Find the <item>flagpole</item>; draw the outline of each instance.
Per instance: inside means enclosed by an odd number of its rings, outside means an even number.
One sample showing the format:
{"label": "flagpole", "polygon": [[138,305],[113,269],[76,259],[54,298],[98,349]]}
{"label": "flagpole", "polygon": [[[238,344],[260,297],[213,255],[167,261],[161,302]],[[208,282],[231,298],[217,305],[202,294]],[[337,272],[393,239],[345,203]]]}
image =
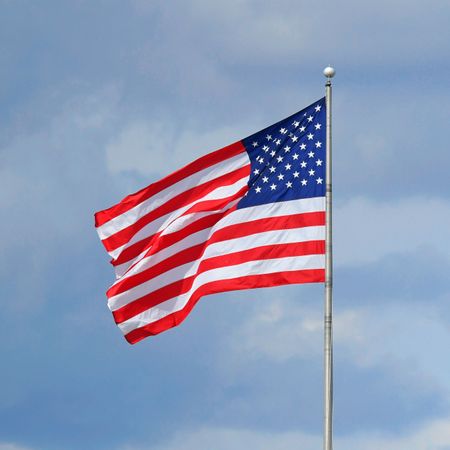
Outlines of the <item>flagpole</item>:
{"label": "flagpole", "polygon": [[326,234],[325,275],[325,294],[324,317],[324,429],[323,450],[332,450],[332,430],[333,408],[333,370],[332,325],[332,271],[333,267],[332,260],[332,153],[331,119],[332,95],[332,90],[331,79],[335,74],[335,70],[329,66],[324,69],[324,74],[327,79],[326,86]]}

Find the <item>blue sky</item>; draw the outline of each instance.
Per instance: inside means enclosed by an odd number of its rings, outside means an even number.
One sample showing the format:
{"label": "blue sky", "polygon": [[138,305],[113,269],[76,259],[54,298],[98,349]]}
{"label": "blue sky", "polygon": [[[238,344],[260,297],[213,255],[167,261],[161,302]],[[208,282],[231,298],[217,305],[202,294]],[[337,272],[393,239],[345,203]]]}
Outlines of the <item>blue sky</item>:
{"label": "blue sky", "polygon": [[94,230],[92,214],[193,159],[244,137],[300,109],[324,95],[322,68],[331,63],[337,69],[334,87],[335,335],[335,448],[350,450],[450,450],[450,321],[449,254],[450,192],[448,185],[450,159],[446,135],[450,118],[448,1],[440,0],[420,1],[332,2],[231,0],[227,1],[91,0],[54,1],[0,0],[0,205],[3,212],[0,224],[1,336],[0,450],[217,450],[320,449],[322,420],[322,327],[323,287],[310,284],[205,297],[182,326],[131,347],[125,342],[110,315],[104,294],[114,275]]}

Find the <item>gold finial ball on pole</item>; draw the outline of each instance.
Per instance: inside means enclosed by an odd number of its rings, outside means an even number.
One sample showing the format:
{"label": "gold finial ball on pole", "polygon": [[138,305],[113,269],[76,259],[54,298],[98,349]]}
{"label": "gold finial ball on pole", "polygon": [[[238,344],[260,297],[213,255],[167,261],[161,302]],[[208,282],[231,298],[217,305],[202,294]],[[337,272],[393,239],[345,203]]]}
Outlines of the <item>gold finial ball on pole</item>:
{"label": "gold finial ball on pole", "polygon": [[327,66],[324,70],[323,72],[324,76],[330,79],[334,77],[336,72],[334,68],[329,66]]}

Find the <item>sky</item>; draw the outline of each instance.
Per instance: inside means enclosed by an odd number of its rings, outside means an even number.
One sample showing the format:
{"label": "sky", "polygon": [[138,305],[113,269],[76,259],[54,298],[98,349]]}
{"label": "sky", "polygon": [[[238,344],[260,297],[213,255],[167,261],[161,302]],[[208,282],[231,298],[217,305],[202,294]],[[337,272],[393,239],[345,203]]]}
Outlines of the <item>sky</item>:
{"label": "sky", "polygon": [[324,95],[323,67],[331,63],[337,70],[333,81],[334,259],[334,334],[335,374],[334,433],[336,450],[450,450],[450,287],[447,281],[450,270],[450,209],[448,131],[450,112],[450,27],[450,2],[443,0],[316,1],[196,0],[0,0],[0,236],[1,313],[0,318],[0,450],[264,450],[319,449],[322,444],[323,285],[302,285],[222,294],[204,298],[181,326],[132,346],[126,343],[107,309],[105,292],[113,280],[113,271],[94,229],[93,214],[203,154],[239,140],[307,106]]}

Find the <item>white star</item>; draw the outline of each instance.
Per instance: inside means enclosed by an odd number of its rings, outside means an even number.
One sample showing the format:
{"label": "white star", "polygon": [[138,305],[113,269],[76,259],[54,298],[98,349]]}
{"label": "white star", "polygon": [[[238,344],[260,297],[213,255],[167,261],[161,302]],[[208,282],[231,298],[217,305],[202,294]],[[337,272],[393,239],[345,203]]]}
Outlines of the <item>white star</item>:
{"label": "white star", "polygon": [[275,190],[277,186],[276,186],[273,182],[271,186],[270,185],[271,190]]}
{"label": "white star", "polygon": [[314,156],[314,154],[311,150],[308,154],[309,158],[313,158]]}
{"label": "white star", "polygon": [[270,141],[272,140],[272,136],[268,134],[267,136],[266,134],[266,138],[269,142]]}
{"label": "white star", "polygon": [[305,161],[302,161],[301,164],[301,168],[306,168],[307,164]]}
{"label": "white star", "polygon": [[255,188],[255,192],[258,193],[262,192],[261,191],[261,186],[260,188],[259,186]]}
{"label": "white star", "polygon": [[312,122],[313,120],[313,115],[312,117],[311,115],[307,118],[308,122]]}
{"label": "white star", "polygon": [[290,150],[292,148],[286,145],[284,148],[284,149],[287,154]]}
{"label": "white star", "polygon": [[321,148],[322,144],[320,141],[317,141],[315,144],[316,148]]}
{"label": "white star", "polygon": [[315,111],[318,112],[321,110],[321,106],[319,105],[318,104],[315,108]]}
{"label": "white star", "polygon": [[299,177],[299,173],[297,170],[296,172],[294,172],[293,176],[295,177],[293,178],[298,178]]}
{"label": "white star", "polygon": [[285,165],[285,169],[288,170],[292,169],[291,168],[291,163],[290,165],[289,163]]}
{"label": "white star", "polygon": [[294,136],[291,138],[294,143],[297,142],[298,138],[297,136]]}
{"label": "white star", "polygon": [[316,161],[316,165],[318,166],[321,166],[323,161],[319,159]]}
{"label": "white star", "polygon": [[323,180],[323,179],[319,177],[319,178],[316,179],[317,184],[322,184]]}
{"label": "white star", "polygon": [[302,187],[303,186],[307,185],[307,181],[308,180],[305,179],[301,180]]}
{"label": "white star", "polygon": [[288,130],[285,128],[281,128],[280,131],[281,134],[286,134]]}
{"label": "white star", "polygon": [[278,156],[277,158],[277,162],[279,162],[279,163],[283,161],[283,157],[282,156]]}
{"label": "white star", "polygon": [[293,160],[297,160],[299,156],[297,153],[294,153],[293,156]]}
{"label": "white star", "polygon": [[259,163],[262,164],[264,163],[264,158],[262,157],[259,158]]}
{"label": "white star", "polygon": [[306,144],[304,143],[303,142],[300,146],[301,151],[302,150],[305,150],[306,148]]}
{"label": "white star", "polygon": [[307,136],[308,140],[312,140],[314,136],[312,133],[309,133]]}
{"label": "white star", "polygon": [[256,175],[257,175],[261,172],[257,169],[256,169],[252,172]]}
{"label": "white star", "polygon": [[263,182],[266,183],[270,180],[269,179],[267,176],[264,176],[262,179]]}
{"label": "white star", "polygon": [[257,147],[258,145],[258,141],[257,143],[256,141],[252,143],[253,147]]}
{"label": "white star", "polygon": [[311,168],[308,172],[310,176],[313,176],[315,173],[316,172],[312,169]]}
{"label": "white star", "polygon": [[275,168],[274,166],[271,166],[269,169],[271,173],[274,173],[276,169]]}
{"label": "white star", "polygon": [[292,125],[296,128],[300,125],[300,122],[296,121],[294,121]]}
{"label": "white star", "polygon": [[271,157],[275,156],[276,153],[273,149],[270,153]]}
{"label": "white star", "polygon": [[281,144],[281,140],[280,139],[276,139],[278,140],[274,141],[276,145],[280,145]]}
{"label": "white star", "polygon": [[278,177],[278,178],[280,181],[284,179],[284,175],[283,174],[279,174]]}
{"label": "white star", "polygon": [[269,147],[265,145],[263,147],[264,152],[266,152],[267,153],[269,149]]}
{"label": "white star", "polygon": [[292,182],[288,181],[286,184],[287,188],[291,188],[292,186]]}
{"label": "white star", "polygon": [[322,124],[319,123],[315,124],[315,128],[316,130],[320,130],[321,129],[321,125]]}
{"label": "white star", "polygon": [[306,128],[307,127],[303,126],[302,127],[301,126],[299,130],[301,131],[299,132],[304,132]]}

